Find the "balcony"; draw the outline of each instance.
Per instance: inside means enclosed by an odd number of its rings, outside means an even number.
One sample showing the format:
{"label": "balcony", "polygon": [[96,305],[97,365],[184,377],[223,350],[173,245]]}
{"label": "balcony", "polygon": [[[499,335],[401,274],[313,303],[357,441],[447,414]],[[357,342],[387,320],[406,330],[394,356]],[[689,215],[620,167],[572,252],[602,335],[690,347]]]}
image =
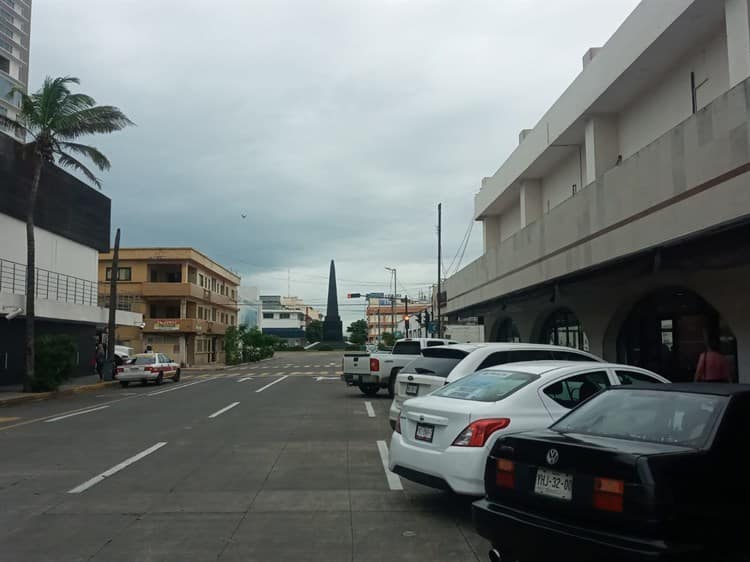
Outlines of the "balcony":
{"label": "balcony", "polygon": [[[35,290],[36,298],[66,303],[90,306],[98,306],[98,286],[97,282],[55,272],[40,268],[36,268]],[[6,260],[0,258],[0,291],[16,295],[26,295],[26,265]]]}
{"label": "balcony", "polygon": [[447,280],[445,285],[448,297],[447,313],[458,312],[503,296],[665,245],[715,227],[747,218],[750,214],[750,190],[748,186],[750,167],[750,146],[746,140],[750,123],[750,81],[744,81],[646,147],[513,236],[487,249],[483,256]]}
{"label": "balcony", "polygon": [[[197,285],[191,283],[171,282],[146,282],[141,285],[142,296],[146,298],[188,298],[235,309],[237,308],[237,303],[229,297],[202,288]],[[118,285],[118,292],[120,289],[120,285]]]}
{"label": "balcony", "polygon": [[164,334],[173,333],[191,333],[207,335],[223,335],[226,331],[227,326],[218,322],[213,322],[199,319],[189,318],[166,318],[164,319],[152,318],[144,320],[145,324],[143,331],[147,332]]}

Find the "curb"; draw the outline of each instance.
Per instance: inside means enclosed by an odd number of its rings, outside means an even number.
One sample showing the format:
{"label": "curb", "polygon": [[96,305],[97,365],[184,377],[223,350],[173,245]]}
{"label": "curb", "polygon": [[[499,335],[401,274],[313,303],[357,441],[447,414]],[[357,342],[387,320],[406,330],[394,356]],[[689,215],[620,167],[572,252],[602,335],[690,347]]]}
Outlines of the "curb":
{"label": "curb", "polygon": [[61,390],[55,391],[36,393],[30,393],[11,398],[4,399],[0,396],[0,407],[29,402],[46,400],[94,391],[117,385],[118,381],[115,380],[66,388]]}

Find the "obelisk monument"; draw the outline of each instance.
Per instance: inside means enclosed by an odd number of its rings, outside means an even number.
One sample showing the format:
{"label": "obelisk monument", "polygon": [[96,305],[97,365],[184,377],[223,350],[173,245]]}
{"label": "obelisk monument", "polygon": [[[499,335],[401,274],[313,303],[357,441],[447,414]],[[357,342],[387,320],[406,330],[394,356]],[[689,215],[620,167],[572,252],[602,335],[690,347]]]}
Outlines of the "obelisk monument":
{"label": "obelisk monument", "polygon": [[322,329],[323,335],[323,342],[328,343],[339,343],[344,341],[343,337],[342,322],[339,315],[337,291],[336,277],[334,260],[331,260],[330,269],[326,315],[324,320]]}

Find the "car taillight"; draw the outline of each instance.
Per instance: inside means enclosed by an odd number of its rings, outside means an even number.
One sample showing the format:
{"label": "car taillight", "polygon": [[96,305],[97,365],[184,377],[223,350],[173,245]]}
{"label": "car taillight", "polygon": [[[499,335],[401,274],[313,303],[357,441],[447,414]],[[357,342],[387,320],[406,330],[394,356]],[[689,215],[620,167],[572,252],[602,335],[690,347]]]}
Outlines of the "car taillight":
{"label": "car taillight", "polygon": [[380,367],[379,360],[375,358],[371,358],[369,362],[370,364],[370,371],[379,371]]}
{"label": "car taillight", "polygon": [[594,481],[593,504],[594,508],[601,510],[615,512],[623,512],[624,481],[606,478],[600,478],[596,477]]}
{"label": "car taillight", "polygon": [[452,444],[453,446],[470,447],[483,447],[492,433],[505,428],[509,426],[511,421],[509,418],[488,419],[478,420],[472,423],[461,432]]}
{"label": "car taillight", "polygon": [[116,373],[120,373],[124,372],[124,369],[121,367],[117,367],[116,369]]}
{"label": "car taillight", "polygon": [[400,415],[397,419],[395,429],[396,433],[401,434],[401,428]]}
{"label": "car taillight", "polygon": [[514,462],[507,459],[497,459],[496,464],[497,471],[496,474],[496,486],[503,488],[514,488],[514,473],[515,469]]}

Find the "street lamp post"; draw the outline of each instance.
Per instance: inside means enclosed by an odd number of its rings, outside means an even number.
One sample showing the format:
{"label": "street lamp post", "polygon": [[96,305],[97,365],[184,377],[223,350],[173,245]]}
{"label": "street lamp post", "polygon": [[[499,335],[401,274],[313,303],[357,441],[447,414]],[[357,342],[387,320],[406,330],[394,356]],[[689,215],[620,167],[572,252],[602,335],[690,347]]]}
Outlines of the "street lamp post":
{"label": "street lamp post", "polygon": [[395,338],[396,327],[395,314],[395,302],[397,290],[397,272],[396,268],[385,267],[385,269],[391,272],[393,276],[394,284],[394,289],[391,298],[392,325],[392,334]]}

